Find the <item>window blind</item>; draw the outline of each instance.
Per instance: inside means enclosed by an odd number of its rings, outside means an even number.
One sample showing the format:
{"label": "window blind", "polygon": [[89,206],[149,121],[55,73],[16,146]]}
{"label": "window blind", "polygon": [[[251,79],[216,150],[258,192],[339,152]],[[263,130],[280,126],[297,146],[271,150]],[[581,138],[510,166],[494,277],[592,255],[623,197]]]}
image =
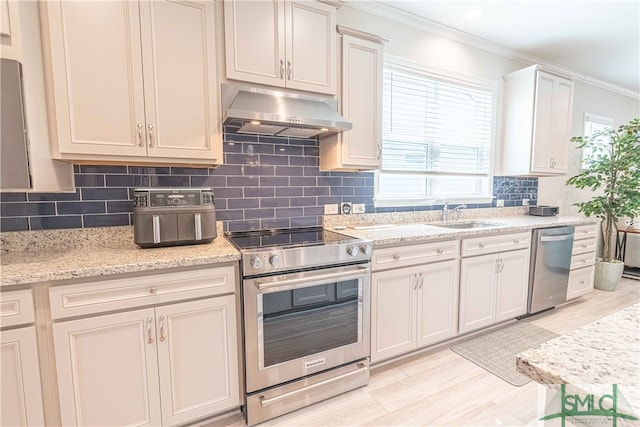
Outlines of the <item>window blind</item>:
{"label": "window blind", "polygon": [[407,197],[486,196],[489,191],[490,159],[493,139],[494,91],[465,84],[437,78],[427,74],[407,72],[394,69],[385,69],[383,75],[382,167],[378,180],[377,198],[382,198],[400,195]]}
{"label": "window blind", "polygon": [[[588,137],[593,137],[599,133],[608,130],[613,129],[614,122],[612,118],[600,116],[588,113],[585,113],[584,126],[584,135]],[[585,146],[582,150],[582,164],[584,168],[589,158],[597,154],[597,153]],[[597,141],[602,144],[603,150],[609,142],[608,136],[604,135],[597,136]]]}

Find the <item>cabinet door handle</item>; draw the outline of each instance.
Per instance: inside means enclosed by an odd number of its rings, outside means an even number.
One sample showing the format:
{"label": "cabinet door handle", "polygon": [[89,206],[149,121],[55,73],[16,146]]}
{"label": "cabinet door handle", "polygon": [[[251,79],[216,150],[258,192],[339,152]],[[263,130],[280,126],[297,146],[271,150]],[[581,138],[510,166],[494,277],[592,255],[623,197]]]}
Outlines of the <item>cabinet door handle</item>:
{"label": "cabinet door handle", "polygon": [[280,79],[283,79],[284,75],[284,62],[281,58],[280,61],[280,75],[279,73]]}
{"label": "cabinet door handle", "polygon": [[499,272],[502,273],[504,268],[504,263],[501,259],[500,262],[500,268]]}
{"label": "cabinet door handle", "polygon": [[499,260],[496,260],[495,263],[495,267],[494,272],[495,274],[499,273]]}
{"label": "cabinet door handle", "polygon": [[291,80],[292,69],[291,62],[292,61],[287,61],[287,80]]}
{"label": "cabinet door handle", "polygon": [[382,147],[380,143],[378,143],[377,146],[378,150],[377,159],[379,160],[381,159]]}
{"label": "cabinet door handle", "polygon": [[159,328],[160,334],[159,341],[161,341],[161,342],[165,340],[164,331],[164,316],[160,316],[159,319]]}
{"label": "cabinet door handle", "polygon": [[413,288],[415,291],[418,287],[418,276],[416,272],[414,275],[414,284]]}
{"label": "cabinet door handle", "polygon": [[139,147],[143,147],[144,145],[143,130],[144,126],[142,123],[138,123],[137,125],[138,131],[138,137],[139,141],[138,145]]}
{"label": "cabinet door handle", "polygon": [[147,326],[147,334],[148,340],[146,341],[150,344],[154,342],[152,335],[152,320],[151,318],[147,318],[146,320]]}
{"label": "cabinet door handle", "polygon": [[420,278],[420,283],[419,288],[422,289],[424,284],[424,277],[422,273],[419,274]]}
{"label": "cabinet door handle", "polygon": [[154,147],[154,140],[153,129],[153,125],[151,124],[148,125],[149,135],[149,147]]}

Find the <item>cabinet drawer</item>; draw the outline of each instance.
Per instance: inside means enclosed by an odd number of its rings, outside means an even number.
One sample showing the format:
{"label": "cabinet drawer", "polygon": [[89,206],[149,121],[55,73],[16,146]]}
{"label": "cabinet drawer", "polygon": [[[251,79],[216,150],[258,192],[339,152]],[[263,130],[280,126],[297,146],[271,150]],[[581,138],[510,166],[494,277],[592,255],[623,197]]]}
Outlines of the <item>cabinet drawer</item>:
{"label": "cabinet drawer", "polygon": [[390,248],[374,249],[372,259],[372,271],[377,271],[385,269],[407,266],[456,258],[459,253],[459,240],[448,240],[445,241]]}
{"label": "cabinet drawer", "polygon": [[2,327],[33,323],[35,320],[33,295],[31,289],[3,292],[0,295],[0,324]]}
{"label": "cabinet drawer", "polygon": [[593,238],[597,237],[598,233],[598,224],[588,224],[586,225],[581,225],[575,226],[575,233],[574,240],[580,240],[589,238]]}
{"label": "cabinet drawer", "polygon": [[487,236],[463,239],[462,242],[462,256],[470,256],[493,253],[503,251],[530,248],[531,232],[526,232]]}
{"label": "cabinet drawer", "polygon": [[587,293],[593,290],[595,266],[591,266],[574,270],[571,271],[568,282],[567,295],[567,300],[572,299]]}
{"label": "cabinet drawer", "polygon": [[571,259],[571,263],[570,268],[572,270],[593,265],[595,264],[595,260],[596,256],[595,252],[591,251],[583,254],[573,255]]}
{"label": "cabinet drawer", "polygon": [[597,247],[597,239],[595,237],[581,240],[574,240],[573,245],[572,255],[582,254],[589,252],[595,252]]}
{"label": "cabinet drawer", "polygon": [[236,271],[234,266],[227,266],[206,269],[144,276],[51,287],[49,291],[50,297],[51,315],[53,319],[59,319],[67,317],[92,314],[141,306],[234,292]]}

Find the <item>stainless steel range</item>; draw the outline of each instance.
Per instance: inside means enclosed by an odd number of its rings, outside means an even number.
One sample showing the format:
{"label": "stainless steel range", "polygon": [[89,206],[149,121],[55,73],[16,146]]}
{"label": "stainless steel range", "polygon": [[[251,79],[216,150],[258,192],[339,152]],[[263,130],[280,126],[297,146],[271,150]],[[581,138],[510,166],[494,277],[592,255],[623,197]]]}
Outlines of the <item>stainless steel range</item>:
{"label": "stainless steel range", "polygon": [[242,289],[245,349],[246,394],[245,416],[248,424],[252,425],[369,383],[369,337],[370,260],[373,244],[368,240],[353,238],[319,228],[301,228],[229,233],[227,237],[242,253]]}

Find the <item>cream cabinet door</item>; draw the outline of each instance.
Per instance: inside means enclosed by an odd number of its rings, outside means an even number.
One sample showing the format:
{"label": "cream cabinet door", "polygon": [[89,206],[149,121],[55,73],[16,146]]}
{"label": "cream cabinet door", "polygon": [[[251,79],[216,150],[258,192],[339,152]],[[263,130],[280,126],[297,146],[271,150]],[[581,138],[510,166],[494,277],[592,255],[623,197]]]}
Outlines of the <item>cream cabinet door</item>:
{"label": "cream cabinet door", "polygon": [[0,341],[1,353],[0,357],[1,367],[0,375],[1,383],[0,393],[2,397],[0,401],[0,426],[44,426],[43,404],[35,326],[31,326],[0,332]]}
{"label": "cream cabinet door", "polygon": [[417,268],[404,268],[395,270],[373,273],[372,278],[372,296],[371,349],[371,359],[373,363],[414,350],[416,346],[416,310]]}
{"label": "cream cabinet door", "polygon": [[161,420],[154,308],[139,310],[53,324],[53,332],[62,425],[97,426],[116,425],[161,426]]}
{"label": "cream cabinet door", "polygon": [[498,266],[498,255],[492,254],[466,258],[461,259],[459,332],[464,333],[494,324],[496,293],[496,277]]}
{"label": "cream cabinet door", "polygon": [[214,3],[210,1],[163,1],[140,2],[144,79],[146,139],[149,156],[169,158],[199,158],[216,159],[218,164],[222,162],[222,144],[215,140],[219,138],[216,75]]}
{"label": "cream cabinet door", "polygon": [[568,168],[568,157],[571,134],[571,129],[573,105],[573,82],[569,80],[557,77],[554,90],[554,105],[555,109],[554,116],[552,152],[553,162],[553,168],[555,173],[565,173]]}
{"label": "cream cabinet door", "polygon": [[57,149],[64,159],[64,154],[115,154],[123,156],[147,156],[144,136],[138,126],[145,123],[139,10],[137,1],[117,1],[52,1],[42,3],[47,19],[47,39],[50,48],[47,52],[52,69],[50,90],[55,108],[50,119],[54,121],[56,129]]}
{"label": "cream cabinet door", "polygon": [[417,329],[417,346],[421,347],[441,341],[456,335],[458,327],[458,316],[459,272],[457,259],[425,265],[419,268],[419,277],[417,314],[419,325]]}
{"label": "cream cabinet door", "polygon": [[156,326],[158,333],[158,356],[160,377],[162,417],[163,425],[175,425],[228,409],[239,406],[239,380],[235,304],[235,296],[226,296],[175,304],[156,308]]}
{"label": "cream cabinet door", "polygon": [[334,6],[316,1],[287,1],[285,2],[286,54],[286,87],[295,89],[332,94],[336,94],[336,10]]}
{"label": "cream cabinet door", "polygon": [[530,250],[519,250],[517,251],[504,252],[500,254],[499,267],[497,277],[496,311],[495,322],[499,322],[513,319],[527,312],[527,306],[530,254]]}
{"label": "cream cabinet door", "polygon": [[285,24],[284,3],[280,0],[248,1],[241,1],[225,0],[224,5],[226,68],[226,74],[228,79],[247,81],[274,86],[284,86],[285,70]]}

